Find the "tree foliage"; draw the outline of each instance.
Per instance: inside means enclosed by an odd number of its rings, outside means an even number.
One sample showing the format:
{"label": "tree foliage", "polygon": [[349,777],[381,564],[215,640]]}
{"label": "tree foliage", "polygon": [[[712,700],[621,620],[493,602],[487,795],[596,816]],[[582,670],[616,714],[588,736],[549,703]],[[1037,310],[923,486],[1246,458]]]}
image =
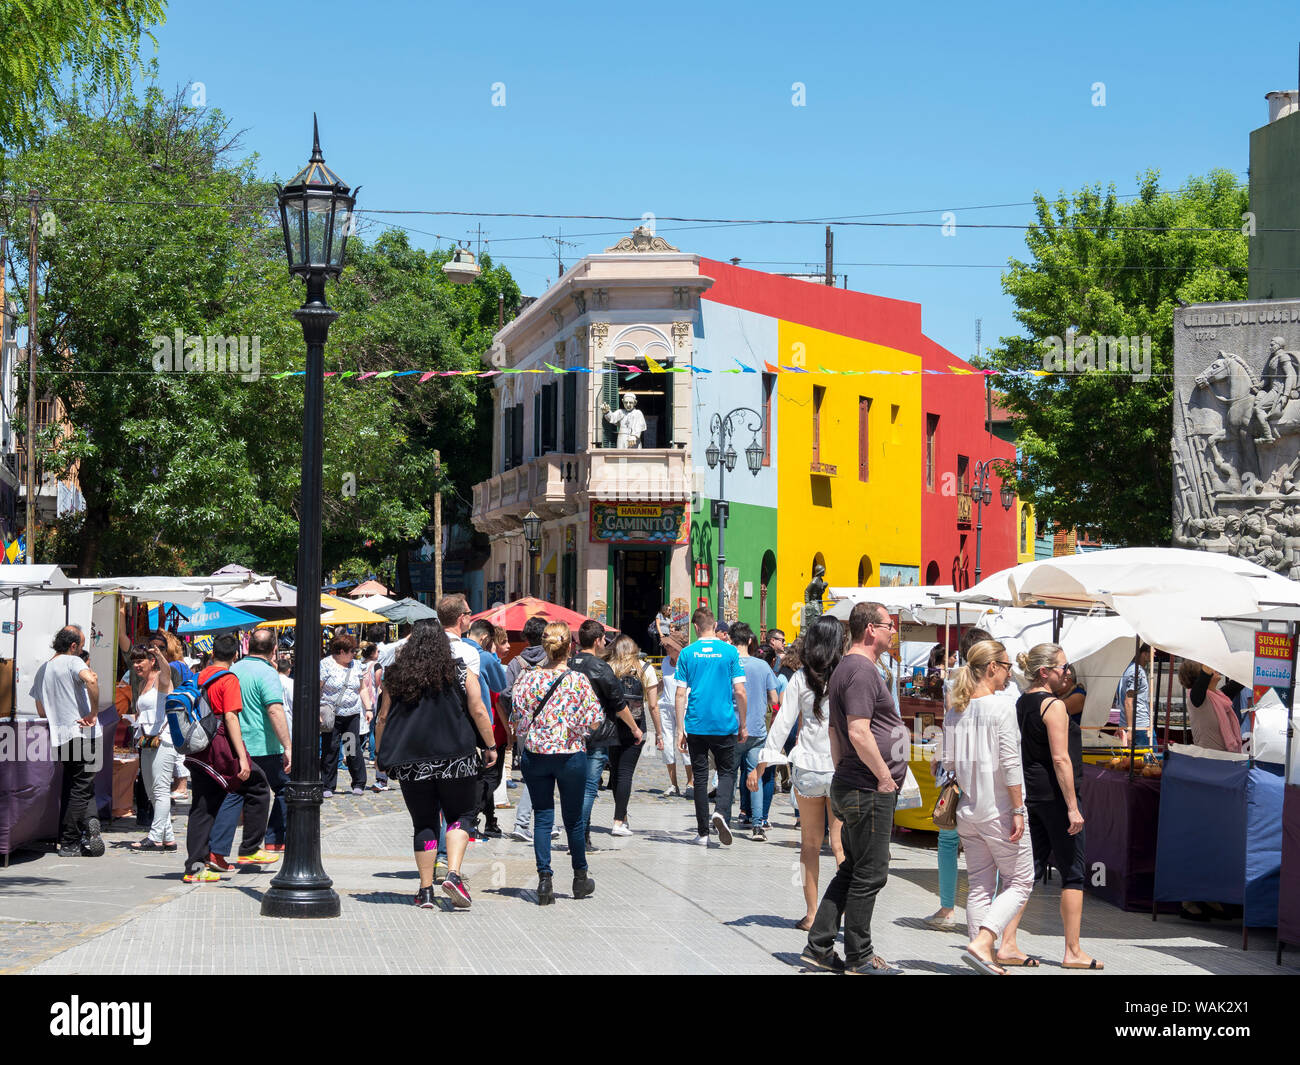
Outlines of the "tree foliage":
{"label": "tree foliage", "polygon": [[[256,159],[230,161],[238,143],[219,111],[197,110],[150,87],[142,99],[126,96],[107,113],[92,113],[76,98],[59,103],[48,135],[13,161],[17,183],[41,186],[53,225],[41,238],[41,342],[37,389],[61,401],[67,422],[39,438],[48,473],[77,473],[86,501],[85,513],[64,521],[47,541],[60,562],[78,565],[80,573],[205,571],[231,561],[287,576],[295,569],[298,537],[303,378],[274,375],[304,368],[305,344],[291,312],[303,299],[301,283],[288,278],[272,186],[255,175]],[[459,477],[477,477],[485,462],[476,412],[488,388],[477,378],[355,380],[359,371],[480,369],[488,305],[494,323],[498,290],[517,306],[519,289],[502,269],[487,269],[477,285],[455,290],[437,268],[447,255],[413,250],[402,232],[387,232],[370,244],[354,236],[343,278],[329,287],[329,302],[341,312],[326,345],[326,368],[353,376],[329,378],[325,390],[324,570],[352,557],[376,563],[421,537],[436,489],[432,448]],[[13,238],[11,257],[25,247],[25,202],[18,196],[0,203],[0,221]],[[244,358],[231,372],[213,372],[212,358],[232,340]],[[184,368],[193,343],[203,347],[203,372]]]}
{"label": "tree foliage", "polygon": [[41,111],[56,93],[58,77],[65,68],[79,76],[87,89],[119,90],[128,84],[138,60],[140,39],[154,25],[164,21],[166,0],[0,0],[0,144],[18,148],[30,143],[39,128]]}
{"label": "tree foliage", "polygon": [[1124,203],[1112,187],[1089,186],[1051,201],[1035,195],[1037,223],[1025,235],[1032,261],[1013,260],[1002,287],[1014,299],[1024,335],[1003,338],[1000,347],[988,351],[982,365],[999,370],[1042,371],[1050,344],[1067,336],[1150,338],[1150,380],[1135,380],[1132,373],[1095,371],[1041,375],[1029,373],[1000,376],[996,383],[1016,421],[1019,456],[1016,473],[1020,497],[1034,505],[1038,522],[1073,527],[1120,545],[1166,544],[1170,541],[1172,476],[1171,455],[1173,380],[1172,313],[1177,303],[1245,299],[1247,246],[1241,227],[1248,192],[1229,171],[1216,170],[1175,190],[1160,190],[1156,170],[1139,176],[1139,195]]}

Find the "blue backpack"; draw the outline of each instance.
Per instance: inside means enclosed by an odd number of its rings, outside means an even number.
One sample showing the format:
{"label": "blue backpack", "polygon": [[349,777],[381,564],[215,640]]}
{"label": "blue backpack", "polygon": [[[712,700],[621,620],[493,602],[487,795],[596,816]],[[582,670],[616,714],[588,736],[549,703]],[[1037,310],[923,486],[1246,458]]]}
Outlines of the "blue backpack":
{"label": "blue backpack", "polygon": [[168,725],[173,743],[178,753],[186,755],[196,755],[207,749],[220,724],[220,717],[213,712],[207,694],[208,690],[215,681],[224,676],[233,675],[231,670],[218,670],[201,687],[192,675],[182,679],[167,697],[165,707]]}

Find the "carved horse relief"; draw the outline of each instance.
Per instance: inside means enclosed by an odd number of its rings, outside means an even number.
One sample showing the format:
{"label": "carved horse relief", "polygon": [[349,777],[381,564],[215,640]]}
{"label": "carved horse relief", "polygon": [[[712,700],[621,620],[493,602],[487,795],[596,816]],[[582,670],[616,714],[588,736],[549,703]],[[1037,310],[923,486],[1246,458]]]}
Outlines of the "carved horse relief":
{"label": "carved horse relief", "polygon": [[1236,447],[1241,457],[1241,465],[1259,471],[1259,461],[1255,441],[1258,432],[1266,438],[1272,434],[1255,404],[1260,384],[1249,367],[1240,356],[1220,351],[1219,357],[1195,378],[1195,387],[1208,391],[1213,398],[1226,405],[1222,429],[1208,437],[1207,447],[1215,449],[1222,440]]}

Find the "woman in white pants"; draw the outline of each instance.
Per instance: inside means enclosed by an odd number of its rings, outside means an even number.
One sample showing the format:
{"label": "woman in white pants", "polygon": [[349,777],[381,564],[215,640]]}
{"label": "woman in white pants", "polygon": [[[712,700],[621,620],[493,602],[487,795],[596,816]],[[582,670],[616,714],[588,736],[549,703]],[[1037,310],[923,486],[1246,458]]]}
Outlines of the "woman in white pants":
{"label": "woman in white pants", "polygon": [[136,733],[140,746],[140,763],[145,787],[153,802],[153,818],[147,839],[130,844],[130,849],[137,852],[178,850],[170,815],[173,774],[178,760],[167,723],[165,703],[167,695],[173,690],[172,673],[166,657],[158,647],[138,646],[132,649],[131,708],[136,717]]}
{"label": "woman in white pants", "polygon": [[[1028,900],[1033,883],[1032,849],[1026,828],[1020,736],[1014,697],[1003,693],[1011,674],[1011,663],[1004,645],[989,639],[972,645],[965,665],[956,672],[944,726],[944,767],[955,774],[962,793],[957,812],[957,829],[966,854],[968,889],[966,909],[970,942],[962,960],[979,972],[990,975],[1005,975],[1004,964],[1024,963],[1024,957],[1005,932]],[[994,952],[997,938],[1002,937],[1001,952]],[[994,896],[1000,877],[1002,890]]]}

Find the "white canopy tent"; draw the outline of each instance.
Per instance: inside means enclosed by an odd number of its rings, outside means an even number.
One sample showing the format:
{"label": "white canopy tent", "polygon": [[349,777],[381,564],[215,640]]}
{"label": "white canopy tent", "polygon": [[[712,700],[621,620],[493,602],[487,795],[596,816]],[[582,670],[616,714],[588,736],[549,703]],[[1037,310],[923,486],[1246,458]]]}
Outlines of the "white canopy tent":
{"label": "white canopy tent", "polygon": [[1226,676],[1249,686],[1253,672],[1253,652],[1230,643],[1221,624],[1206,619],[1211,615],[1238,616],[1282,606],[1300,606],[1300,585],[1247,561],[1220,554],[1169,548],[1129,548],[1094,552],[1024,564],[996,573],[972,588],[951,597],[951,602],[1081,610],[1109,610],[1123,618],[1142,639],[1161,650],[1208,664]]}

